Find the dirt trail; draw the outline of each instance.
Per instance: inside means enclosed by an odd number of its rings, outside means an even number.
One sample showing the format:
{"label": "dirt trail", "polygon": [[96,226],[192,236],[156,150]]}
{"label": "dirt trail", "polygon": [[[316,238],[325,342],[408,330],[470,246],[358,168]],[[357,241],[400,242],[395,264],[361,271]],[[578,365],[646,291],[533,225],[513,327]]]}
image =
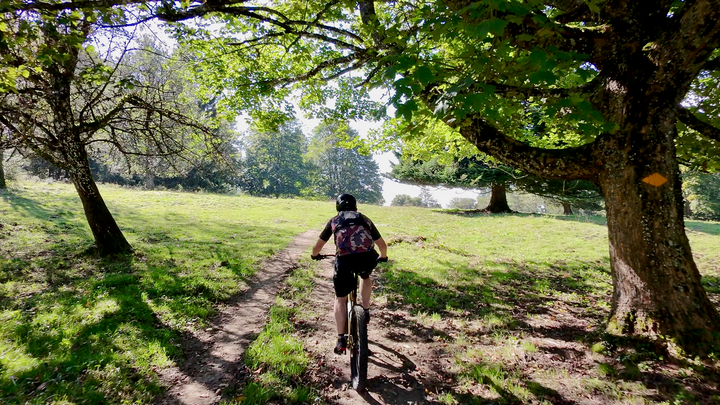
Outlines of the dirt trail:
{"label": "dirt trail", "polygon": [[250,284],[249,289],[232,301],[219,308],[219,313],[210,323],[210,327],[205,330],[186,335],[183,344],[184,350],[187,355],[184,364],[160,371],[160,379],[172,386],[165,396],[157,401],[158,404],[204,405],[217,403],[222,399],[222,392],[228,387],[242,380],[243,366],[242,357],[245,350],[261,330],[265,323],[266,315],[289,271],[295,268],[298,258],[316,241],[317,231],[313,230],[299,235],[283,250],[263,264]]}
{"label": "dirt trail", "polygon": [[[371,304],[371,320],[368,331],[370,355],[368,369],[368,385],[367,392],[361,395],[349,387],[350,374],[349,355],[336,356],[333,351],[337,335],[332,311],[334,292],[332,282],[333,266],[331,260],[324,260],[320,265],[315,280],[316,286],[310,298],[309,307],[313,309],[315,316],[314,321],[305,326],[305,346],[314,356],[320,366],[315,371],[314,379],[325,386],[323,394],[328,402],[340,404],[420,404],[437,403],[431,393],[435,391],[442,377],[435,371],[441,362],[448,361],[440,345],[430,339],[428,335],[420,331],[414,331],[403,326],[403,314],[394,313],[382,305]],[[324,253],[333,253],[332,246],[326,246]],[[379,270],[373,273],[372,278],[377,280]]]}

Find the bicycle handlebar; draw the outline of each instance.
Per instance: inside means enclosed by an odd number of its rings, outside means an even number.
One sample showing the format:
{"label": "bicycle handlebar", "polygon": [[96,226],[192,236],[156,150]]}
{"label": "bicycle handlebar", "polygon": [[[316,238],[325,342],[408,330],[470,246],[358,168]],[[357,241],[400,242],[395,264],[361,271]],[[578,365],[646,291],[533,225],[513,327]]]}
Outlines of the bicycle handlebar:
{"label": "bicycle handlebar", "polygon": [[[319,254],[315,256],[310,255],[313,260],[319,260],[317,261],[331,257],[335,257],[337,255],[333,254]],[[388,262],[388,258],[386,257],[384,258],[378,258],[377,261],[379,263],[383,263]]]}

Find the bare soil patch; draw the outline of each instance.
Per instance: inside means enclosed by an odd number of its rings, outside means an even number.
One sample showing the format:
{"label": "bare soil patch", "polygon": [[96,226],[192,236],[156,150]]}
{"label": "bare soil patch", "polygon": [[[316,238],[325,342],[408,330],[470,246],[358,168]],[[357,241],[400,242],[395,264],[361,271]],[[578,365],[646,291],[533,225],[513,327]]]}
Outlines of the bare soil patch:
{"label": "bare soil patch", "polygon": [[232,392],[235,387],[243,381],[246,369],[243,363],[243,355],[245,350],[261,330],[265,323],[266,315],[283,285],[283,281],[289,272],[297,266],[297,260],[316,239],[317,231],[309,231],[299,235],[283,250],[263,264],[246,291],[218,309],[219,313],[211,321],[208,328],[184,335],[183,346],[186,357],[181,365],[158,371],[161,379],[170,389],[163,398],[158,399],[155,403],[162,404],[204,405],[216,403],[223,399],[223,392]]}

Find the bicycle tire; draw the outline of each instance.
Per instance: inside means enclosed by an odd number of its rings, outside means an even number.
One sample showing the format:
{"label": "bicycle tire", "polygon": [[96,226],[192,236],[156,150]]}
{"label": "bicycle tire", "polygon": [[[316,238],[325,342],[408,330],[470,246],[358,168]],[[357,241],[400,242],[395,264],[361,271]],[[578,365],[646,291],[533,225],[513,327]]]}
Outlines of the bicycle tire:
{"label": "bicycle tire", "polygon": [[351,381],[353,389],[359,392],[364,391],[367,381],[368,351],[367,324],[365,318],[365,312],[361,305],[356,305],[353,309],[352,313],[353,321],[353,326],[352,331],[354,344],[353,345],[351,355]]}

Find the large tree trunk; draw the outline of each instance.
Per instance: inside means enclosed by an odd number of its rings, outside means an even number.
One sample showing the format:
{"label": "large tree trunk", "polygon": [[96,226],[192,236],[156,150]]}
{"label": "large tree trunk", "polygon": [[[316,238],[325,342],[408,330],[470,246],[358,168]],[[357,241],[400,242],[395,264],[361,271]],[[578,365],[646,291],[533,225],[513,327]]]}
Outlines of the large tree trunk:
{"label": "large tree trunk", "polygon": [[606,203],[611,265],[614,290],[608,331],[612,333],[671,339],[682,349],[695,354],[707,354],[715,348],[720,334],[720,316],[701,285],[701,277],[695,264],[684,228],[682,191],[673,139],[674,121],[670,121],[663,129],[656,129],[615,138],[607,144],[604,155],[606,159],[600,179]]}
{"label": "large tree trunk", "polygon": [[6,185],[4,169],[3,162],[4,164],[4,149],[0,148],[0,189],[6,189]]}
{"label": "large tree trunk", "polygon": [[573,210],[572,212],[571,204],[567,202],[561,202],[561,203],[563,207],[564,215],[573,215]]}
{"label": "large tree trunk", "polygon": [[506,188],[504,184],[497,184],[493,183],[491,189],[491,198],[488,206],[483,210],[492,213],[506,213],[513,212],[509,207],[507,201]]}
{"label": "large tree trunk", "polygon": [[87,153],[83,145],[75,141],[65,142],[65,152],[68,171],[82,202],[86,217],[93,234],[99,253],[103,255],[120,254],[132,252],[132,248],[124,236],[106,205],[98,189],[91,172]]}

